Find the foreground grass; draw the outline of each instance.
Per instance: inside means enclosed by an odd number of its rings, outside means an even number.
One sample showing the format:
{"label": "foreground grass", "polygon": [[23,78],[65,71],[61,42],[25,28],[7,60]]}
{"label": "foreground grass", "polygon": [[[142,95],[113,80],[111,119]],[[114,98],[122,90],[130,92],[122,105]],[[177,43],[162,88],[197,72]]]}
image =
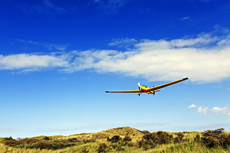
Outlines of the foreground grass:
{"label": "foreground grass", "polygon": [[[200,132],[190,132],[184,133],[184,137],[183,140],[187,140],[179,143],[173,143],[158,145],[151,149],[145,150],[141,147],[136,147],[137,141],[141,140],[144,135],[144,132],[128,127],[122,128],[116,128],[103,131],[95,133],[86,133],[78,134],[67,136],[55,136],[49,137],[53,140],[61,140],[65,139],[76,138],[79,140],[95,139],[97,141],[88,143],[55,150],[49,149],[51,150],[45,149],[35,149],[19,148],[11,147],[7,146],[2,143],[5,138],[0,138],[0,153],[77,153],[87,153],[87,152],[91,153],[98,152],[100,144],[103,144],[107,146],[107,149],[104,151],[110,152],[145,153],[194,153],[192,152],[201,153],[228,153],[230,152],[229,148],[225,149],[221,147],[207,148],[203,143],[194,141],[195,136],[203,134]],[[119,146],[119,143],[114,143],[107,141],[107,137],[111,137],[115,135],[119,135],[122,139],[123,138],[128,135],[133,139],[130,143],[134,144],[134,146]],[[29,139],[44,139],[45,136],[40,136],[38,137],[34,137]],[[177,133],[169,133],[175,138]],[[229,134],[227,131],[225,134]]]}
{"label": "foreground grass", "polygon": [[[188,144],[182,144],[163,146],[157,146],[156,148],[145,151],[144,150],[140,148],[136,149],[137,148],[124,147],[124,151],[111,150],[108,152],[118,152],[137,153],[195,153],[193,152],[200,153],[229,153],[230,151],[230,150],[226,150],[222,148],[215,148],[209,149],[203,146],[199,146],[187,143]],[[97,152],[98,146],[94,144],[91,145],[89,144],[76,147],[70,147],[65,149],[53,150],[49,150],[41,149],[43,150],[37,149],[33,149],[15,148],[3,146],[0,143],[0,152],[3,153],[78,153],[83,152],[81,153],[87,152],[92,153]]]}

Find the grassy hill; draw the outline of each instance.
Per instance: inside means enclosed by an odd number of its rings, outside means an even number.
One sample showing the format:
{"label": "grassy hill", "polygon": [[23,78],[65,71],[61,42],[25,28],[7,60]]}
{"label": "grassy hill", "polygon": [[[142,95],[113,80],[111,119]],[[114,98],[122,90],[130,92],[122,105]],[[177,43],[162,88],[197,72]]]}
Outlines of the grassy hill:
{"label": "grassy hill", "polygon": [[193,132],[173,133],[160,131],[151,133],[147,131],[141,131],[134,128],[128,127],[120,127],[94,133],[84,133],[67,136],[58,135],[54,136],[40,136],[28,138],[20,139],[16,140],[12,138],[0,138],[0,153],[25,153],[23,152],[32,153],[36,153],[40,152],[44,153],[48,152],[53,153],[74,153],[79,152],[83,153],[92,152],[146,152],[160,152],[164,153],[181,152],[181,153],[188,152],[186,153],[195,152],[208,152],[212,153],[217,152],[221,152],[225,153],[230,152],[229,145],[230,147],[230,133],[226,132],[223,132],[223,129],[212,130],[208,130],[204,132]]}

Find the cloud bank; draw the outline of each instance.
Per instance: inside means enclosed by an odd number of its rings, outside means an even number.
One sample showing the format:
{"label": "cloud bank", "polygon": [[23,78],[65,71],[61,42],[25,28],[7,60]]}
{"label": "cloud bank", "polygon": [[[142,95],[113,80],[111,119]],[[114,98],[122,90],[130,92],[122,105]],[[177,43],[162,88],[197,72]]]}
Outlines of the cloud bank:
{"label": "cloud bank", "polygon": [[207,112],[209,108],[210,107],[204,107],[204,108],[201,106],[200,106],[197,111],[197,113],[207,114]]}
{"label": "cloud bank", "polygon": [[[226,106],[222,108],[218,107],[212,107],[214,108],[209,111],[217,115],[218,117],[219,114],[223,114],[230,115],[230,109]],[[197,107],[199,106],[193,104],[189,106],[188,109],[189,109],[193,108],[198,107],[197,112],[198,113],[207,114],[209,107],[201,107],[203,106]]]}
{"label": "cloud bank", "polygon": [[219,115],[219,113],[230,115],[230,109],[227,107],[219,108],[221,107],[215,107],[209,111],[213,112],[211,113],[216,113],[216,115]]}
{"label": "cloud bank", "polygon": [[220,36],[213,34],[214,32],[200,34],[194,38],[190,37],[170,40],[147,40],[145,39],[138,42],[134,39],[119,39],[119,41],[114,41],[108,45],[117,45],[119,46],[126,43],[135,43],[132,48],[129,48],[124,51],[112,50],[98,50],[74,51],[45,54],[22,54],[0,55],[0,70],[36,71],[45,68],[55,68],[70,73],[83,70],[92,70],[101,73],[111,72],[133,77],[141,77],[151,81],[165,81],[188,77],[191,81],[203,83],[220,81],[230,77],[230,59],[229,61],[230,53],[230,32],[226,29],[224,34]]}
{"label": "cloud bank", "polygon": [[29,54],[16,54],[12,55],[8,55],[6,56],[0,55],[0,69],[3,70],[12,70],[19,69],[23,71],[32,71],[39,70],[42,68],[61,67],[65,67],[69,64],[67,60],[62,58],[62,56],[47,55]]}

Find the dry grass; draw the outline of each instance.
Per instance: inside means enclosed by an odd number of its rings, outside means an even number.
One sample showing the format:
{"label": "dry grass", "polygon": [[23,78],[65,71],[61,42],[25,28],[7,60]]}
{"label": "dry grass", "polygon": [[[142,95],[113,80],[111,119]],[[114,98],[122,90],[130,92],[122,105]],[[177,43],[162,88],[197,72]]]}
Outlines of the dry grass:
{"label": "dry grass", "polygon": [[[133,142],[131,143],[136,144],[137,140],[141,140],[144,134],[140,131],[136,129],[128,127],[124,127],[122,128],[117,128],[109,129],[104,131],[93,133],[88,133],[76,134],[68,136],[57,135],[55,136],[51,136],[49,137],[53,140],[73,138],[76,138],[80,140],[87,139],[92,139],[92,138],[96,139],[96,142],[89,143],[56,150],[50,150],[42,149],[44,150],[37,149],[15,148],[6,146],[2,143],[0,143],[0,149],[0,153],[73,153],[87,151],[90,153],[98,152],[98,148],[101,143],[105,143],[108,147],[112,145],[112,143],[107,141],[107,136],[111,137],[115,135],[118,135],[123,138],[127,135],[131,137]],[[230,151],[229,149],[217,148],[211,148],[211,149],[206,147],[200,143],[196,142],[193,141],[195,137],[197,134],[202,135],[202,134],[203,133],[194,131],[192,132],[187,132],[183,133],[184,137],[187,141],[175,144],[174,143],[161,145],[157,145],[155,148],[144,151],[143,148],[131,147],[127,146],[123,146],[121,147],[125,150],[123,151],[119,151],[119,152],[136,153],[158,153],[162,152],[167,153],[194,153],[192,152],[201,153],[229,153]],[[108,152],[118,152],[115,148],[110,147]],[[36,137],[32,137],[34,138],[39,139],[44,139],[45,136],[40,136]],[[229,136],[230,136],[230,132],[225,132],[224,135]],[[176,133],[170,133],[168,134],[172,134],[174,138],[176,137]],[[0,142],[4,139],[0,138]]]}

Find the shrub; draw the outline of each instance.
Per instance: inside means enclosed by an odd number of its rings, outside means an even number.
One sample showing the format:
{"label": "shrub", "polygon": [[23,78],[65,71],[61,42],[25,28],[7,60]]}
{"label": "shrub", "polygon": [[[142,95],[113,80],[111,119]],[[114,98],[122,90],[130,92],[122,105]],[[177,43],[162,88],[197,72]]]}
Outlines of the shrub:
{"label": "shrub", "polygon": [[111,141],[113,143],[120,142],[118,141],[123,140],[119,137],[121,136],[116,135],[114,136],[110,139],[108,138],[110,137],[107,137],[107,141]]}
{"label": "shrub", "polygon": [[199,134],[198,133],[194,139],[195,142],[200,142],[201,140],[201,138]]}
{"label": "shrub", "polygon": [[132,142],[131,142],[127,144],[129,148],[130,147],[134,147],[136,145]]}
{"label": "shrub", "polygon": [[184,136],[184,134],[182,133],[178,133],[176,134],[177,136],[178,137],[174,138],[174,143],[178,143],[182,141]]}
{"label": "shrub", "polygon": [[97,149],[98,153],[103,153],[107,152],[107,145],[105,143],[101,143],[99,146],[98,151]]}
{"label": "shrub", "polygon": [[141,148],[143,143],[143,140],[139,141],[137,141],[136,144],[137,147]]}
{"label": "shrub", "polygon": [[124,151],[126,149],[122,148],[122,145],[117,145],[116,150],[117,151]]}
{"label": "shrub", "polygon": [[10,136],[9,138],[5,137],[7,138],[4,138],[4,140],[15,140]]}
{"label": "shrub", "polygon": [[219,144],[219,139],[217,137],[213,136],[204,136],[206,137],[202,137],[202,142],[209,148],[215,147],[219,145],[220,143]]}
{"label": "shrub", "polygon": [[16,140],[12,138],[5,138],[4,143],[5,145],[13,147],[22,148],[22,147],[29,148],[49,149],[59,149],[76,145],[78,145],[90,142],[95,142],[95,140],[81,140],[81,141],[76,138],[72,138],[60,140],[50,140],[50,138],[48,137],[43,138],[45,139],[36,139],[32,138],[32,139],[27,138]]}
{"label": "shrub", "polygon": [[223,133],[224,140],[223,147],[227,149],[230,145],[230,133],[225,133],[224,135]]}
{"label": "shrub", "polygon": [[203,135],[204,136],[214,136],[218,135],[223,134],[224,130],[224,128],[218,128],[220,129],[212,130],[206,130]]}
{"label": "shrub", "polygon": [[123,141],[128,142],[132,141],[132,138],[130,136],[126,135],[123,140]]}
{"label": "shrub", "polygon": [[156,147],[157,144],[152,141],[154,140],[149,139],[151,140],[142,140],[142,146],[144,150],[146,150]]}
{"label": "shrub", "polygon": [[52,140],[48,137],[46,136],[42,139],[45,140]]}
{"label": "shrub", "polygon": [[173,136],[167,133],[168,132],[159,131],[156,133],[152,133],[146,134],[141,138],[144,140],[152,140],[154,143],[159,144],[165,144],[170,143],[173,137]]}
{"label": "shrub", "polygon": [[173,140],[173,136],[167,133],[168,132],[159,131],[155,133],[148,133],[143,136],[141,141],[138,141],[137,144],[138,147],[143,147],[144,150],[148,150],[148,149],[156,147],[157,144],[165,144],[169,143]]}
{"label": "shrub", "polygon": [[170,143],[173,137],[173,136],[167,133],[168,132],[158,131],[157,134],[159,138],[159,140],[158,144],[165,144]]}
{"label": "shrub", "polygon": [[4,143],[4,144],[8,146],[13,147],[20,144],[20,142],[14,139],[9,138],[5,138]]}
{"label": "shrub", "polygon": [[207,130],[203,133],[203,137],[201,139],[204,144],[209,148],[217,147],[218,146],[227,147],[228,145],[226,137],[224,137],[223,132],[224,132],[224,128],[218,128],[220,129],[212,130]]}

